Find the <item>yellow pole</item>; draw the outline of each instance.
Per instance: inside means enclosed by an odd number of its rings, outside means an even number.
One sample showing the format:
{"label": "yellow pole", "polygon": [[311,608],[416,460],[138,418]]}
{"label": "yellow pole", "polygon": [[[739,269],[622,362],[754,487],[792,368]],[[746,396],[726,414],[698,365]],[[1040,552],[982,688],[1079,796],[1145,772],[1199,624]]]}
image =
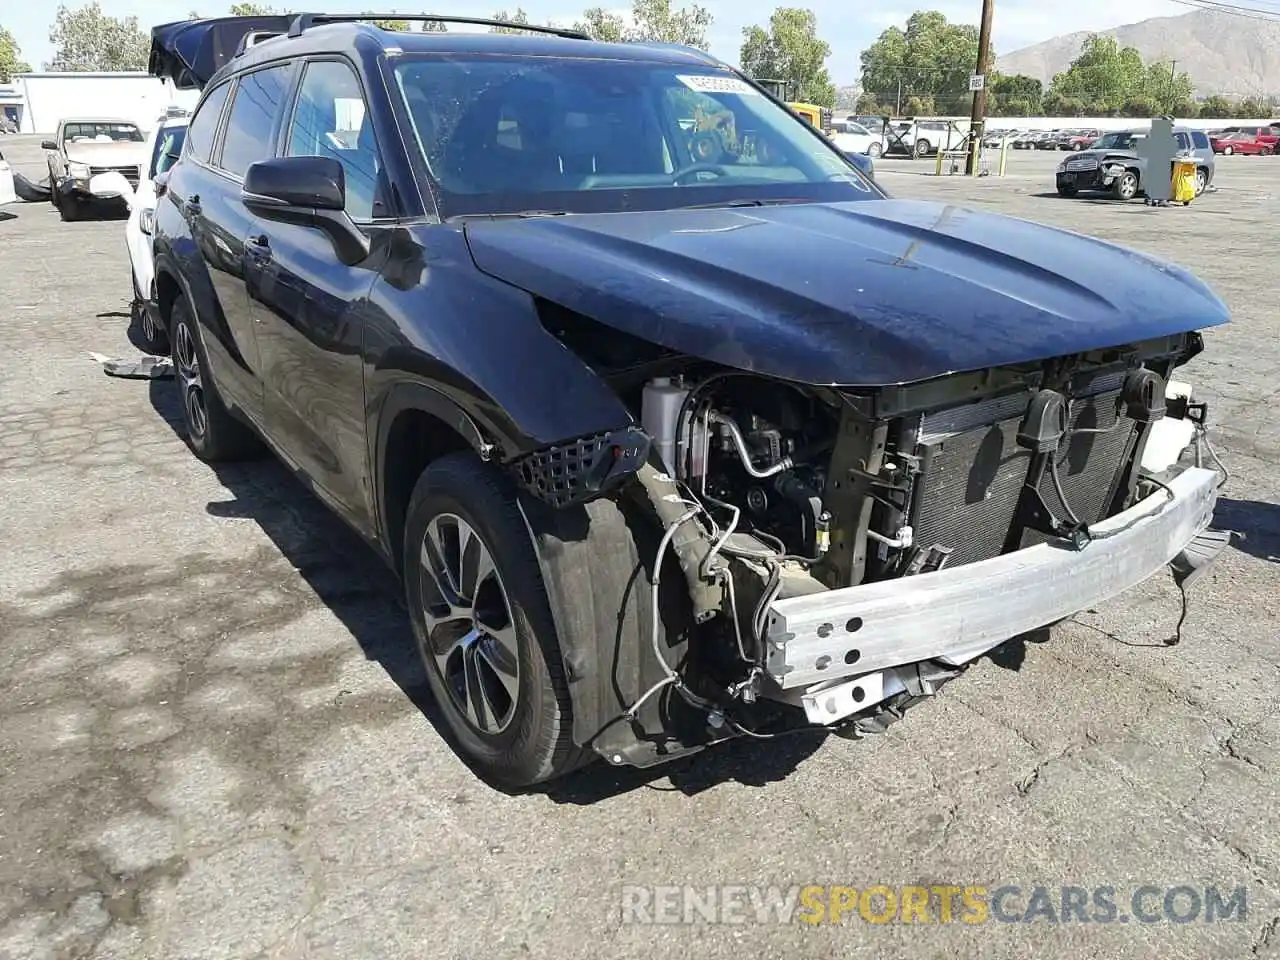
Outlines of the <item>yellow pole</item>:
{"label": "yellow pole", "polygon": [[943,161],[943,151],[940,147],[937,153],[937,158],[935,175],[941,176]]}
{"label": "yellow pole", "polygon": [[1001,178],[1005,175],[1008,143],[1008,137],[1003,137],[1001,141],[1000,156],[998,168],[998,174]]}

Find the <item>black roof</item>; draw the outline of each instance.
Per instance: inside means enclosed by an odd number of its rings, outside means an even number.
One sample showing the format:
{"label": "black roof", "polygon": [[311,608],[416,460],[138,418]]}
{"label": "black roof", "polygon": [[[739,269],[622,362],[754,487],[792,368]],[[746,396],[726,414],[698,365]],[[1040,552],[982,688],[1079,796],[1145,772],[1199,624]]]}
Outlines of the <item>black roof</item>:
{"label": "black roof", "polygon": [[[396,49],[406,54],[452,53],[459,54],[488,54],[661,63],[674,66],[731,69],[702,50],[672,44],[608,43],[557,35],[460,32],[389,31],[367,22],[342,21],[309,23],[294,37],[300,18],[290,14],[267,17],[232,17],[178,22],[153,28],[150,73],[171,78],[181,87],[204,86],[225,73],[288,56],[354,51],[375,52]],[[232,52],[246,33],[256,30],[278,31],[281,35],[261,40],[239,53]]]}

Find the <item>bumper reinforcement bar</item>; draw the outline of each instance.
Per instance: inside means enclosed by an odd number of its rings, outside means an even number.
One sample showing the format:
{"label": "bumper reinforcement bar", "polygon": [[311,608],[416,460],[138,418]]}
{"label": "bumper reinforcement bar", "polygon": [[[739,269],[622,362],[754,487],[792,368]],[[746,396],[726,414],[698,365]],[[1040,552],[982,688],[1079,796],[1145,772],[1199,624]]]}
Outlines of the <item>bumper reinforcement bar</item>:
{"label": "bumper reinforcement bar", "polygon": [[987,560],[930,573],[775,601],[770,607],[766,630],[768,674],[785,690],[931,659],[960,665],[1011,638],[1058,621],[1131,588],[1169,564],[1210,524],[1217,496],[1218,475],[1209,469],[1191,468],[1169,481],[1169,490],[1162,489],[1119,514],[1091,526],[1092,540],[1080,550],[1059,542],[1044,543]]}

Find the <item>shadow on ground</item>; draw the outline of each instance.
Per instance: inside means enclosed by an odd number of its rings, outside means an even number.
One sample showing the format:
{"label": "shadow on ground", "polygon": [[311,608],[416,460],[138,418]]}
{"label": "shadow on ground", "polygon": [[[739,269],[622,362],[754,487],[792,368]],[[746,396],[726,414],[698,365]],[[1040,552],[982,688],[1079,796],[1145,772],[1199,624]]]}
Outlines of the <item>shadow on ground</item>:
{"label": "shadow on ground", "polygon": [[1280,563],[1280,504],[1257,501],[1238,500],[1223,498],[1218,501],[1215,511],[1213,525],[1219,529],[1234,531],[1241,535],[1233,539],[1233,547],[1252,556],[1275,563]]}
{"label": "shadow on ground", "polygon": [[[253,520],[308,584],[319,600],[345,625],[369,659],[376,662],[449,743],[448,728],[431,696],[398,580],[371,548],[312,494],[281,462],[266,453],[258,460],[215,467],[220,482],[235,496],[232,500],[209,503],[206,508],[211,515]],[[736,740],[648,769],[613,767],[602,761],[532,791],[558,803],[591,804],[644,787],[694,794],[731,780],[750,786],[761,786],[787,778],[801,761],[818,749],[826,732],[806,731],[767,740]],[[173,380],[149,380],[151,404],[180,439],[186,437],[178,391]],[[654,787],[654,781],[668,778],[671,786]]]}

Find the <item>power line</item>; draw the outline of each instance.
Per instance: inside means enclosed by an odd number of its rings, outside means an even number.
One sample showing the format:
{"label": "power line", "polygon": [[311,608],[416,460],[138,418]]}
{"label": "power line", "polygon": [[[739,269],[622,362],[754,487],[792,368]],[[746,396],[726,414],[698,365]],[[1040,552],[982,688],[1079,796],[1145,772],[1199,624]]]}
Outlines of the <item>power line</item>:
{"label": "power line", "polygon": [[1275,23],[1280,22],[1280,9],[1260,9],[1248,7],[1239,4],[1224,2],[1224,0],[1170,0],[1173,2],[1196,9],[1217,12],[1227,15],[1263,22]]}

